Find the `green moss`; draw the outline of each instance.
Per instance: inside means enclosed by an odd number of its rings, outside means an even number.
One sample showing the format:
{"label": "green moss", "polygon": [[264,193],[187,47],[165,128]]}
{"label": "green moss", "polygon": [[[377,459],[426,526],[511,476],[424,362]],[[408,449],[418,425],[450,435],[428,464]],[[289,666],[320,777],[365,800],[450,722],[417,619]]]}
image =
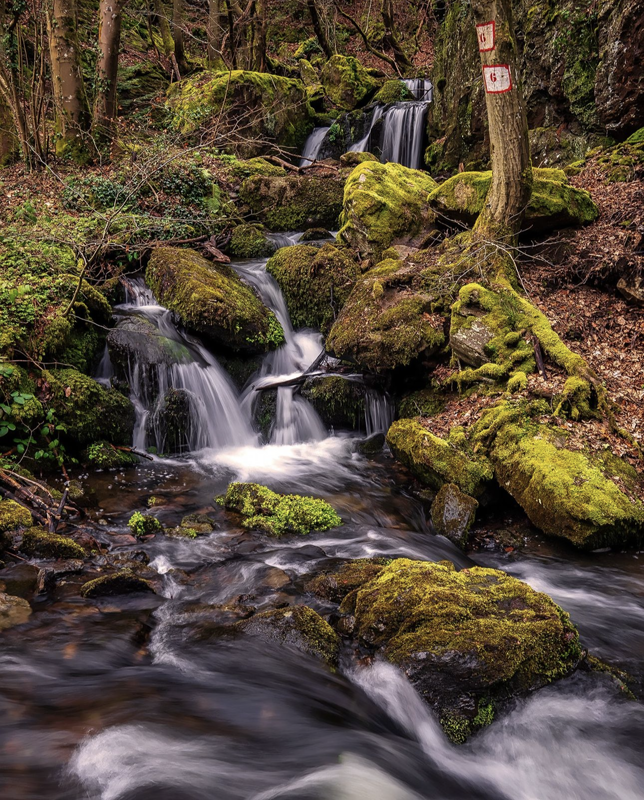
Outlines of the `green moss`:
{"label": "green moss", "polygon": [[302,395],[311,403],[326,425],[336,428],[342,428],[359,429],[365,418],[365,411],[364,388],[358,383],[344,378],[338,375],[332,375],[313,379],[306,383],[302,390]]}
{"label": "green moss", "polygon": [[333,602],[339,603],[349,594],[381,573],[385,566],[390,563],[390,559],[381,558],[371,559],[364,558],[354,560],[342,565],[339,569],[321,574],[308,581],[305,586],[306,591]]}
{"label": "green moss", "polygon": [[355,283],[360,274],[360,269],[353,259],[344,251],[329,243],[320,248],[303,245],[281,248],[270,260],[267,265],[267,270],[276,280],[284,294],[291,319],[295,328],[312,327],[327,333],[350,294]]}
{"label": "green moss", "polygon": [[245,518],[242,523],[245,528],[261,530],[274,536],[279,536],[289,533],[304,535],[314,531],[323,531],[342,524],[342,520],[330,505],[320,499],[295,495],[280,495],[261,485],[246,483],[231,483],[223,501],[226,509],[237,512]]}
{"label": "green moss", "polygon": [[130,570],[126,569],[113,574],[102,576],[87,582],[81,587],[80,592],[82,597],[88,599],[112,596],[131,593],[142,592],[155,592],[150,582],[138,576]]}
{"label": "green moss", "polygon": [[527,386],[527,377],[524,371],[516,371],[509,379],[507,383],[507,391],[511,394],[519,393],[525,390]]}
{"label": "green moss", "polygon": [[429,205],[428,197],[436,187],[435,181],[425,173],[392,163],[382,164],[370,161],[358,165],[350,174],[345,185],[344,200],[339,237],[362,254],[378,257],[393,244],[408,244],[421,233],[427,235],[434,226],[435,216]]}
{"label": "green moss", "polygon": [[492,467],[487,459],[462,451],[445,440],[434,435],[415,420],[403,419],[393,423],[387,435],[387,441],[396,458],[406,465],[416,477],[431,487],[438,490],[446,483],[454,483],[466,494],[475,497],[479,496],[493,477]]}
{"label": "green moss", "polygon": [[404,397],[400,403],[398,413],[399,418],[429,417],[437,415],[442,411],[445,405],[445,400],[438,392],[431,390],[420,390]]}
{"label": "green moss", "polygon": [[283,332],[272,311],[266,308],[250,288],[243,283],[228,265],[210,263],[193,251],[176,248],[158,248],[153,252],[146,271],[146,279],[161,303],[178,314],[187,328],[201,334],[226,347],[247,352],[265,352],[284,343]]}
{"label": "green moss", "polygon": [[21,528],[26,528],[32,526],[32,517],[30,511],[11,499],[5,500],[0,500],[0,532],[11,531]]}
{"label": "green moss", "polygon": [[644,127],[639,129],[627,138],[626,143],[632,145],[644,144]]}
{"label": "green moss", "polygon": [[399,80],[388,80],[382,86],[374,97],[374,102],[384,105],[407,100],[413,100],[414,96],[405,83]]}
{"label": "green moss", "polygon": [[128,526],[132,532],[137,538],[141,538],[147,535],[156,533],[162,531],[162,526],[160,522],[156,517],[136,511],[130,518],[128,522]]}
{"label": "green moss", "polygon": [[321,73],[321,81],[327,96],[334,107],[349,111],[365,103],[374,95],[378,88],[378,82],[374,80],[355,57],[336,54],[327,61]]}
{"label": "green moss", "polygon": [[237,226],[233,229],[232,236],[229,246],[229,251],[232,256],[243,259],[262,258],[271,256],[275,251],[276,245],[268,239],[262,225],[241,224]]}
{"label": "green moss", "polygon": [[343,200],[343,181],[332,177],[324,177],[288,175],[284,177],[253,176],[245,180],[240,190],[240,200],[248,206],[254,217],[264,224],[272,231],[290,231],[322,226],[333,229],[336,227]]}
{"label": "green moss", "polygon": [[374,154],[367,152],[356,152],[350,151],[340,156],[341,166],[353,169],[355,167],[365,162],[379,162],[379,159]]}
{"label": "green moss", "polygon": [[246,160],[235,161],[232,166],[232,172],[237,178],[244,179],[255,175],[268,176],[285,176],[287,173],[285,169],[261,157],[257,157]]}
{"label": "green moss", "polygon": [[49,533],[41,528],[32,528],[23,534],[20,550],[29,555],[44,558],[63,558],[83,559],[86,554],[84,549],[72,539],[67,537]]}
{"label": "green moss", "polygon": [[138,463],[138,459],[132,454],[113,447],[109,442],[101,441],[92,444],[87,448],[86,455],[86,459],[89,464],[101,469],[107,469],[126,468],[134,465]]}

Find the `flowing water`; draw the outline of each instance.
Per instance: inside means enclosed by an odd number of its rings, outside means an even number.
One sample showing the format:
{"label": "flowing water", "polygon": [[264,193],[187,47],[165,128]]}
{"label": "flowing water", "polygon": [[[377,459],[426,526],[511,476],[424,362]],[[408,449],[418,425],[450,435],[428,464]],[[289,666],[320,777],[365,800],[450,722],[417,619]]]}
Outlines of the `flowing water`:
{"label": "flowing water", "polygon": [[317,159],[326,136],[330,130],[330,126],[324,127],[316,127],[309,136],[306,141],[300,162],[300,166],[308,166]]}
{"label": "flowing water", "polygon": [[[408,800],[637,800],[644,798],[644,708],[624,698],[606,676],[580,672],[514,704],[464,746],[449,744],[432,712],[398,670],[383,662],[360,666],[345,652],[335,674],[307,655],[244,635],[222,635],[237,602],[261,609],[302,602],[325,612],[324,604],[305,592],[305,579],[346,559],[380,556],[452,561],[461,568],[476,562],[505,569],[549,594],[571,613],[588,648],[641,679],[644,656],[644,586],[639,553],[579,554],[537,536],[519,553],[484,552],[468,557],[429,529],[423,505],[402,489],[405,479],[387,453],[371,460],[359,454],[359,434],[329,435],[314,411],[288,382],[315,366],[322,347],[318,333],[292,329],[282,294],[265,270],[264,260],[233,265],[275,311],[284,327],[287,343],[266,358],[240,394],[210,352],[175,326],[171,316],[138,284],[117,313],[140,315],[176,345],[177,360],[159,371],[158,385],[183,388],[193,396],[190,451],[181,458],[159,458],[128,470],[96,473],[88,478],[98,503],[91,516],[103,522],[101,538],[117,552],[145,551],[159,583],[159,594],[122,596],[87,602],[77,594],[85,576],[70,574],[37,600],[30,623],[4,633],[0,655],[0,797],[7,800]],[[237,528],[213,500],[233,479],[260,481],[276,490],[312,494],[329,500],[343,517],[344,526],[324,533],[274,539]],[[158,536],[142,544],[128,542],[126,523],[133,510],[144,510],[154,495],[157,517],[169,527],[191,512],[208,512],[219,525],[213,533],[193,541]],[[251,423],[254,399],[268,383],[277,384],[276,415],[269,442],[262,444]],[[386,428],[392,411],[386,399],[375,393],[368,413],[370,432]],[[133,393],[149,413],[158,400],[133,383]],[[501,522],[517,512],[508,504],[493,511]]]}

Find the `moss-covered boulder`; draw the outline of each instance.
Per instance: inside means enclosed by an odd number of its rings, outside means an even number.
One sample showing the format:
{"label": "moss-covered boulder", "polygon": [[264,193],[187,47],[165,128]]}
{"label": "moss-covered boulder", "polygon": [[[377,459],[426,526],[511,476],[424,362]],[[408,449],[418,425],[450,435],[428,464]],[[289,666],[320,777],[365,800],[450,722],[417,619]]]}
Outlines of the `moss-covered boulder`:
{"label": "moss-covered boulder", "polygon": [[374,98],[374,102],[382,105],[386,105],[392,103],[414,99],[414,95],[403,81],[397,80],[387,80],[378,91]]}
{"label": "moss-covered boulder", "polygon": [[168,92],[167,105],[171,115],[173,127],[185,134],[217,124],[219,134],[227,134],[231,145],[244,157],[258,156],[270,148],[271,142],[278,142],[281,147],[299,150],[313,126],[313,113],[306,88],[300,80],[250,71],[235,70],[222,72],[202,71],[173,85]]}
{"label": "moss-covered boulder", "polygon": [[118,321],[117,325],[108,332],[107,341],[111,361],[120,379],[127,380],[131,364],[138,363],[140,367],[148,372],[148,378],[153,379],[150,369],[161,365],[165,366],[190,359],[190,355],[186,348],[178,342],[162,335],[158,328],[150,321],[141,317],[128,316]]}
{"label": "moss-covered boulder", "polygon": [[346,181],[339,239],[359,251],[361,255],[379,258],[388,247],[395,244],[418,245],[435,227],[435,215],[427,199],[437,186],[436,182],[426,173],[393,163],[382,164],[369,161],[360,164],[353,170]]}
{"label": "moss-covered boulder", "polygon": [[343,377],[339,375],[330,375],[308,379],[302,387],[302,395],[311,403],[326,425],[338,429],[359,429],[365,421],[365,388],[363,384]]}
{"label": "moss-covered boulder", "polygon": [[30,511],[15,501],[10,499],[0,500],[0,533],[7,531],[14,531],[23,528],[31,527],[32,523],[32,517]]}
{"label": "moss-covered boulder", "polygon": [[62,558],[83,559],[86,555],[84,548],[71,538],[50,533],[41,528],[31,528],[23,534],[20,551],[29,555],[42,558]]}
{"label": "moss-covered boulder", "polygon": [[393,423],[387,434],[387,441],[396,458],[406,465],[417,478],[437,491],[446,483],[456,484],[461,491],[473,497],[479,497],[493,478],[493,470],[489,461],[484,457],[477,457],[463,449],[457,444],[434,435],[415,419],[402,419]]}
{"label": "moss-covered boulder", "polygon": [[353,169],[360,164],[367,162],[379,162],[379,159],[374,154],[367,152],[358,152],[350,151],[339,156],[342,167]]}
{"label": "moss-covered boulder", "polygon": [[204,336],[220,346],[249,353],[262,353],[278,346],[284,342],[283,331],[273,312],[266,308],[252,290],[240,280],[232,268],[224,264],[214,264],[207,261],[194,251],[176,248],[162,247],[153,252],[146,271],[146,279],[161,303],[178,314],[186,328]]}
{"label": "moss-covered boulder", "polygon": [[292,231],[321,226],[335,229],[342,209],[344,185],[342,180],[334,177],[323,177],[292,175],[284,176],[260,176],[249,177],[243,183],[240,190],[240,200],[247,205],[254,217],[273,231]]}
{"label": "moss-covered boulder", "polygon": [[91,444],[84,453],[84,460],[89,464],[99,469],[109,469],[126,468],[135,465],[139,462],[138,458],[129,452],[118,449],[106,441],[100,441]]}
{"label": "moss-covered boulder", "polygon": [[348,111],[365,104],[377,91],[379,84],[360,63],[355,57],[336,54],[327,61],[321,73],[321,81],[330,102],[336,108]]}
{"label": "moss-covered boulder", "polygon": [[261,225],[243,224],[237,226],[233,229],[230,243],[228,247],[228,251],[234,258],[248,259],[269,257],[276,251],[276,245],[266,235],[265,229]]}
{"label": "moss-covered boulder", "polygon": [[592,550],[603,546],[637,544],[644,537],[644,505],[637,497],[642,495],[641,478],[634,469],[618,458],[568,449],[566,431],[531,419],[525,403],[508,401],[491,408],[482,415],[473,432],[474,445],[486,449],[499,485],[508,491],[524,510],[533,524],[548,535],[565,538],[580,548]]}
{"label": "moss-covered boulder", "polygon": [[322,248],[303,245],[282,248],[268,261],[267,270],[276,280],[283,292],[294,328],[313,327],[327,334],[350,294],[354,285],[360,274],[360,269],[348,252],[330,244],[325,244]]}
{"label": "moss-covered boulder", "polygon": [[474,521],[477,509],[479,504],[475,499],[462,492],[457,485],[449,483],[442,486],[432,504],[431,513],[432,522],[435,531],[449,539],[462,549],[466,547],[468,540],[470,528]]}
{"label": "moss-covered boulder", "polygon": [[27,622],[32,612],[30,605],[25,599],[4,593],[0,591],[0,632]]}
{"label": "moss-covered boulder", "polygon": [[76,445],[84,446],[96,441],[107,440],[117,445],[125,445],[131,443],[136,413],[130,400],[114,389],[107,389],[93,379],[73,369],[63,369],[43,372],[51,396],[47,403],[55,411],[58,422],[65,426],[65,438],[72,440]]}
{"label": "moss-covered boulder", "polygon": [[237,627],[247,633],[267,641],[289,646],[320,659],[330,666],[335,666],[337,662],[340,640],[338,636],[328,623],[313,610],[306,606],[292,606],[285,608],[261,612],[248,619],[237,622]]}
{"label": "moss-covered boulder", "polygon": [[436,352],[445,343],[444,320],[440,315],[432,312],[434,296],[425,290],[417,270],[397,259],[387,259],[360,278],[343,307],[327,338],[327,349],[339,358],[354,362],[366,369],[377,372],[408,365],[416,358]]}
{"label": "moss-covered boulder", "polygon": [[128,568],[112,574],[99,577],[89,581],[82,585],[80,593],[83,598],[90,599],[142,592],[147,593],[154,592],[154,588],[148,580],[138,576]]}
{"label": "moss-covered boulder", "polygon": [[274,536],[279,536],[290,533],[304,535],[314,531],[324,531],[342,524],[342,520],[330,505],[324,501],[316,498],[297,495],[285,495],[276,493],[264,486],[250,483],[232,483],[221,501],[225,508],[242,515],[242,526],[254,530],[260,530]]}
{"label": "moss-covered boulder", "polygon": [[371,580],[378,576],[391,561],[391,559],[382,558],[368,559],[364,558],[350,561],[338,568],[315,576],[306,582],[304,589],[308,592],[332,602],[339,603],[349,594]]}
{"label": "moss-covered boulder", "polygon": [[[526,211],[524,227],[533,232],[549,230],[564,227],[588,224],[596,219],[599,212],[590,195],[587,191],[570,186],[564,172],[557,169],[535,169],[532,195]],[[438,187],[430,194],[429,203],[438,212],[448,218],[464,222],[472,225],[483,208],[492,177],[491,172],[462,172],[450,178]]]}
{"label": "moss-covered boulder", "polygon": [[437,712],[444,731],[456,742],[464,741],[470,733],[493,721],[495,701],[540,688],[574,670],[582,655],[578,634],[567,614],[546,595],[535,591],[526,584],[498,570],[475,567],[457,572],[451,563],[431,563],[397,559],[345,598],[339,610],[355,618],[354,635],[363,646],[380,649],[387,659],[402,669],[422,696]]}
{"label": "moss-covered boulder", "polygon": [[402,418],[431,417],[440,413],[443,409],[445,405],[445,399],[439,391],[427,389],[419,390],[403,397],[398,407],[398,412],[397,417]]}

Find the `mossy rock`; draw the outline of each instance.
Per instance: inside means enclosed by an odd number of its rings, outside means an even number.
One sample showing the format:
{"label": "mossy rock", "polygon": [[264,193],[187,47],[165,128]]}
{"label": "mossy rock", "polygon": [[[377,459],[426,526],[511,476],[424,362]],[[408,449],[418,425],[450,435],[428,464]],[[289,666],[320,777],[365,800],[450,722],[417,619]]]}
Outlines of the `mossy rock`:
{"label": "mossy rock", "polygon": [[111,360],[120,379],[127,380],[131,363],[138,363],[141,369],[147,370],[149,379],[154,379],[155,368],[160,365],[166,366],[191,359],[187,349],[176,341],[162,335],[158,328],[150,321],[141,317],[129,316],[119,320],[116,326],[108,332],[107,341]]}
{"label": "mossy rock", "polygon": [[148,593],[154,593],[154,588],[150,582],[138,576],[129,569],[125,569],[113,574],[102,576],[87,582],[80,588],[80,593],[83,598],[90,599],[143,592]]}
{"label": "mossy rock", "polygon": [[304,232],[299,239],[299,243],[315,242],[333,239],[332,234],[325,228],[319,227],[317,228],[311,228]]}
{"label": "mossy rock", "polygon": [[429,204],[428,198],[437,186],[436,182],[426,173],[393,163],[382,164],[369,161],[360,164],[352,171],[346,181],[339,238],[364,256],[372,256],[378,259],[387,248],[394,244],[417,245],[435,228],[435,215]]}
{"label": "mossy rock", "polygon": [[86,556],[85,550],[71,538],[49,533],[41,528],[31,528],[23,534],[20,550],[29,555],[42,558],[52,558],[63,559],[67,558],[82,559]]}
{"label": "mossy rock", "polygon": [[272,231],[292,231],[321,226],[334,229],[337,225],[339,215],[342,209],[344,185],[342,180],[332,177],[324,177],[289,175],[284,177],[260,176],[253,176],[244,181],[240,190],[240,198],[249,208],[254,217]]}
{"label": "mossy rock", "polygon": [[[548,535],[565,538],[578,547],[589,550],[607,546],[637,545],[644,537],[644,505],[636,496],[637,473],[622,461],[619,474],[614,473],[615,465],[586,453],[567,449],[565,432],[556,427],[537,423],[529,417],[525,403],[506,401],[484,412],[473,431],[473,442],[485,445],[498,482],[522,507],[533,524]],[[615,480],[616,476],[625,492]]]}
{"label": "mossy rock", "polygon": [[259,530],[274,536],[279,536],[290,533],[304,535],[314,531],[323,531],[342,525],[342,520],[330,505],[324,501],[316,498],[297,495],[285,495],[276,493],[262,485],[249,483],[231,483],[221,504],[228,510],[241,514],[243,527],[253,530]]}
{"label": "mossy rock", "polygon": [[335,570],[329,571],[316,576],[307,581],[304,588],[308,592],[332,602],[341,603],[347,595],[379,575],[392,559],[380,558],[370,559],[364,558],[350,561]]}
{"label": "mossy rock", "polygon": [[146,279],[161,303],[178,314],[186,328],[204,336],[220,346],[249,353],[264,353],[284,343],[284,336],[281,326],[274,315],[228,265],[210,263],[192,250],[163,247],[154,250],[147,267]]}
{"label": "mossy rock", "polygon": [[288,173],[285,168],[273,163],[262,157],[256,157],[249,159],[236,161],[232,166],[232,171],[235,176],[242,180],[253,175],[270,176],[284,176]]}
{"label": "mossy rock", "polygon": [[332,427],[338,429],[358,429],[363,425],[365,418],[365,389],[363,384],[342,377],[338,375],[331,375],[308,379],[302,388],[302,394],[313,406],[327,427]]}
{"label": "mossy rock", "polygon": [[445,399],[439,392],[432,390],[419,390],[404,397],[399,404],[398,413],[399,418],[431,417],[440,414],[445,405]]}
{"label": "mossy rock", "polygon": [[627,138],[626,143],[630,145],[637,145],[644,144],[644,126],[636,131]]}
{"label": "mossy rock", "polygon": [[470,453],[464,451],[451,442],[436,436],[414,419],[402,419],[393,423],[387,434],[387,441],[395,457],[408,467],[419,480],[435,490],[439,490],[446,483],[456,484],[462,492],[473,497],[479,497],[493,478],[493,470],[489,461],[484,457],[475,457]]}
{"label": "mossy rock", "polygon": [[321,72],[321,82],[330,101],[334,107],[348,111],[365,104],[377,91],[379,84],[354,57],[336,54],[328,60]]}
{"label": "mossy rock", "polygon": [[360,268],[347,252],[331,244],[326,244],[320,248],[304,245],[298,245],[282,248],[268,261],[267,270],[276,280],[283,292],[294,328],[313,327],[327,334],[350,293],[360,274]]}
{"label": "mossy rock", "polygon": [[[532,195],[526,211],[524,227],[532,232],[589,224],[596,220],[599,212],[587,191],[570,186],[563,171],[556,169],[535,169]],[[470,225],[474,223],[483,208],[492,179],[491,172],[462,172],[448,179],[431,193],[429,203],[436,211],[450,219],[458,220]]]}
{"label": "mossy rock", "polygon": [[198,535],[206,535],[213,532],[217,526],[213,520],[205,514],[192,513],[183,517],[180,523],[180,528],[187,528],[194,531]]}
{"label": "mossy rock", "polygon": [[7,531],[14,531],[23,528],[31,527],[33,523],[30,511],[15,501],[10,499],[0,500],[0,533]]}
{"label": "mossy rock", "polygon": [[261,225],[243,224],[235,227],[232,232],[232,237],[227,251],[234,257],[244,259],[254,259],[268,257],[272,255],[276,249],[276,245],[266,235],[265,229]]}
{"label": "mossy rock", "polygon": [[118,75],[118,93],[119,103],[126,113],[131,111],[133,106],[140,106],[148,109],[155,98],[163,96],[169,84],[168,74],[159,64],[151,62],[137,62],[131,65],[119,64]]}
{"label": "mossy rock", "polygon": [[469,532],[475,518],[478,502],[473,498],[460,491],[457,485],[449,483],[442,486],[433,502],[431,510],[432,523],[437,534],[443,535],[459,547],[464,550],[468,542]]}
{"label": "mossy rock", "polygon": [[387,659],[401,668],[422,696],[437,712],[447,734],[456,741],[462,741],[475,730],[494,719],[490,702],[537,689],[569,674],[577,666],[582,654],[577,631],[566,613],[546,595],[535,591],[526,584],[498,570],[476,567],[457,572],[451,563],[430,563],[398,558],[343,600],[340,611],[355,618],[354,635],[363,646],[380,649]]}
{"label": "mossy rock", "polygon": [[65,438],[72,440],[76,445],[85,446],[96,441],[107,440],[117,445],[126,445],[131,442],[135,419],[135,413],[131,401],[114,389],[107,389],[93,379],[73,369],[43,371],[43,376],[47,382],[51,393],[49,405],[55,412],[58,422],[66,427]]}
{"label": "mossy rock", "polygon": [[278,142],[281,147],[299,150],[313,126],[313,112],[305,86],[300,80],[250,71],[234,70],[220,72],[204,71],[176,83],[169,89],[167,103],[174,128],[185,134],[196,133],[202,126],[207,127],[218,120],[219,132],[229,137],[232,147],[241,155],[247,157],[258,156],[270,149],[270,142]]}
{"label": "mossy rock", "polygon": [[104,441],[100,441],[90,445],[85,452],[85,460],[91,465],[100,469],[110,469],[125,468],[136,465],[139,461],[138,458],[131,453],[120,450],[112,446],[109,442]]}
{"label": "mossy rock", "polygon": [[386,105],[397,102],[409,100],[414,100],[414,96],[405,83],[399,80],[388,80],[382,86],[374,97],[374,102],[382,105]]}
{"label": "mossy rock", "polygon": [[367,162],[375,162],[379,163],[379,159],[374,154],[367,152],[356,152],[350,151],[339,156],[342,167],[353,169],[360,164]]}
{"label": "mossy rock", "polygon": [[261,612],[248,619],[237,622],[237,627],[245,632],[267,641],[289,646],[320,659],[333,668],[337,663],[340,641],[339,637],[327,622],[312,609],[306,606],[293,606],[285,608]]}
{"label": "mossy rock", "polygon": [[4,593],[0,591],[0,632],[27,622],[32,612],[30,604],[25,599]]}
{"label": "mossy rock", "polygon": [[445,342],[443,318],[432,312],[434,296],[423,289],[418,280],[417,272],[399,260],[390,259],[383,262],[359,279],[330,331],[327,341],[327,350],[342,359],[351,361],[368,370],[379,372],[409,365],[416,358],[436,352]]}

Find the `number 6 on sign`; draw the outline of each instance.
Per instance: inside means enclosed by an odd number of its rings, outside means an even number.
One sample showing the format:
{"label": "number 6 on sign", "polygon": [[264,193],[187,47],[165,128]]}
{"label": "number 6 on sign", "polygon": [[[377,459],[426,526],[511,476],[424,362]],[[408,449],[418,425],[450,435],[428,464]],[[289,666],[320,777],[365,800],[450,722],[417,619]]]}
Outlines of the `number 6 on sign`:
{"label": "number 6 on sign", "polygon": [[488,52],[495,49],[495,21],[476,25],[479,50],[481,52]]}
{"label": "number 6 on sign", "polygon": [[502,93],[511,91],[512,85],[510,70],[508,65],[491,65],[487,66],[483,66],[483,70],[485,89],[486,93]]}

